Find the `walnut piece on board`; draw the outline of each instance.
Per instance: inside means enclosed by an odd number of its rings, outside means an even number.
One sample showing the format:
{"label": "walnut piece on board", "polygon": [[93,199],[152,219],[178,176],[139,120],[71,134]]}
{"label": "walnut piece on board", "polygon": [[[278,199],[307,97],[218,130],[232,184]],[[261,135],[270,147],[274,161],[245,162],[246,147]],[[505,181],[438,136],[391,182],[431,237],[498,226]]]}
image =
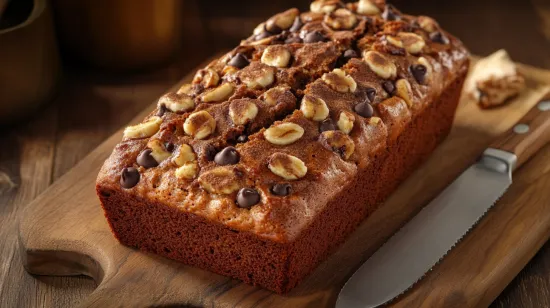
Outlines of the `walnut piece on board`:
{"label": "walnut piece on board", "polygon": [[488,108],[498,106],[504,103],[510,98],[515,96],[525,88],[525,79],[518,71],[514,63],[509,56],[505,49],[501,49],[486,57],[480,60],[474,65],[466,82],[465,89],[466,93],[473,99],[483,108]]}

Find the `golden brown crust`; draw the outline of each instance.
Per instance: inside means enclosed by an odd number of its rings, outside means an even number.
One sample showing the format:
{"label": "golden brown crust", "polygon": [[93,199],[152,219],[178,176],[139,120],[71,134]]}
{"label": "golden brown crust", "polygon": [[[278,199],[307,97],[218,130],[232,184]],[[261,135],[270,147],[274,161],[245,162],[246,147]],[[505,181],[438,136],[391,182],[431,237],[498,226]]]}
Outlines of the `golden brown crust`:
{"label": "golden brown crust", "polygon": [[[161,203],[224,225],[231,229],[250,232],[262,238],[282,243],[293,242],[309,226],[346,184],[354,179],[377,159],[374,155],[399,138],[413,120],[435,101],[450,84],[463,74],[469,56],[462,44],[425,17],[414,17],[397,12],[399,20],[387,21],[381,16],[386,4],[380,1],[371,1],[380,11],[376,15],[357,14],[359,4],[349,4],[346,12],[339,1],[315,1],[315,12],[303,12],[290,26],[285,16],[296,16],[297,10],[290,10],[275,16],[258,27],[253,35],[236,48],[199,72],[192,85],[181,89],[179,95],[169,94],[170,99],[193,98],[194,109],[183,108],[178,112],[163,110],[162,103],[150,116],[159,115],[162,120],[159,131],[150,137],[138,139],[126,138],[116,147],[99,174],[97,184],[100,190],[120,190],[120,173],[124,168],[136,167],[141,175],[136,186],[125,190],[138,198]],[[172,144],[174,154],[185,144],[191,147],[197,158],[197,175],[191,178],[176,177],[177,166],[171,159],[162,160],[157,167],[145,169],[136,162],[137,157],[147,146],[149,139],[158,139],[163,144]],[[329,110],[328,118],[337,123],[342,113],[353,115],[353,124],[346,131],[322,135],[319,130],[320,122],[303,116],[299,103],[305,94],[324,100]],[[308,169],[305,175],[293,180],[286,179],[269,169],[269,160],[276,153],[288,154],[302,161]],[[265,136],[266,129],[281,123],[293,123],[303,128],[303,134],[297,139],[283,145],[270,142]],[[237,149],[240,159],[235,165],[221,167],[213,161],[213,155],[230,145]],[[261,196],[260,202],[249,209],[239,207],[236,200],[238,189],[254,188]],[[355,112],[354,105],[365,101],[374,107],[373,117],[363,117]],[[281,197],[271,193],[271,186],[282,183],[291,184],[291,194]],[[346,58],[351,49],[357,57]],[[293,30],[295,23],[304,25]],[[291,55],[286,63],[286,50]]]}

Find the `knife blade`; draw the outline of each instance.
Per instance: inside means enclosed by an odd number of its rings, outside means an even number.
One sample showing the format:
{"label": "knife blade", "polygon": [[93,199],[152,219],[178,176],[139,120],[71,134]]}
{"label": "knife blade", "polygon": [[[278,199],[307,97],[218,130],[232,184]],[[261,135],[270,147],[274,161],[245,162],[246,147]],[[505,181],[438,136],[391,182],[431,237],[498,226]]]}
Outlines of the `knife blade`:
{"label": "knife blade", "polygon": [[550,141],[550,100],[543,100],[534,107],[511,129],[485,150],[477,162],[468,168],[438,196],[434,199],[396,233],[358,269],[346,283],[337,298],[336,308],[360,308],[377,307],[386,303],[404,293],[425,276],[477,223],[505,192],[512,183],[512,171],[519,167],[543,146]]}

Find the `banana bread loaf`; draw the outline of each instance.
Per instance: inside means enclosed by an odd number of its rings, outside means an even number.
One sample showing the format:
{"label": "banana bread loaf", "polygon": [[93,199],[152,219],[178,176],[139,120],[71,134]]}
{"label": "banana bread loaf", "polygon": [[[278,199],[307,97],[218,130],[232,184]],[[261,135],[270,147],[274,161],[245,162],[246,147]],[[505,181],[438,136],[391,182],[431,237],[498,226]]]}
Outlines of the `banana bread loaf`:
{"label": "banana bread loaf", "polygon": [[168,257],[280,293],[289,291],[321,262],[427,157],[449,132],[469,64],[468,54],[461,42],[441,29],[432,18],[407,16],[383,1],[367,0],[345,4],[338,0],[313,1],[309,13],[291,9],[273,16],[254,30],[252,35],[233,50],[197,72],[192,82],[160,98],[157,109],[141,123],[125,129],[123,138],[103,166],[98,176],[96,189],[112,231],[123,244]]}

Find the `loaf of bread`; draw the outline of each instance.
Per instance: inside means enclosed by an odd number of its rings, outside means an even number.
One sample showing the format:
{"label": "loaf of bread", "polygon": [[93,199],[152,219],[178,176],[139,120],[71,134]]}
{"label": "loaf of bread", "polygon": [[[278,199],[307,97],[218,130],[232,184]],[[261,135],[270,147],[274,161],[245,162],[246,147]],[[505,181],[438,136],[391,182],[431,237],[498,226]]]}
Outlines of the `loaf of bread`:
{"label": "loaf of bread", "polygon": [[157,109],[141,123],[124,129],[124,137],[100,170],[96,189],[112,231],[121,243],[241,280],[280,293],[288,292],[321,262],[427,157],[449,132],[469,64],[468,53],[460,41],[443,31],[432,18],[408,16],[382,1],[368,0],[345,4],[339,1],[314,1],[307,13],[291,9],[274,16],[254,29],[253,34],[236,48],[197,72],[193,82],[159,98]]}

